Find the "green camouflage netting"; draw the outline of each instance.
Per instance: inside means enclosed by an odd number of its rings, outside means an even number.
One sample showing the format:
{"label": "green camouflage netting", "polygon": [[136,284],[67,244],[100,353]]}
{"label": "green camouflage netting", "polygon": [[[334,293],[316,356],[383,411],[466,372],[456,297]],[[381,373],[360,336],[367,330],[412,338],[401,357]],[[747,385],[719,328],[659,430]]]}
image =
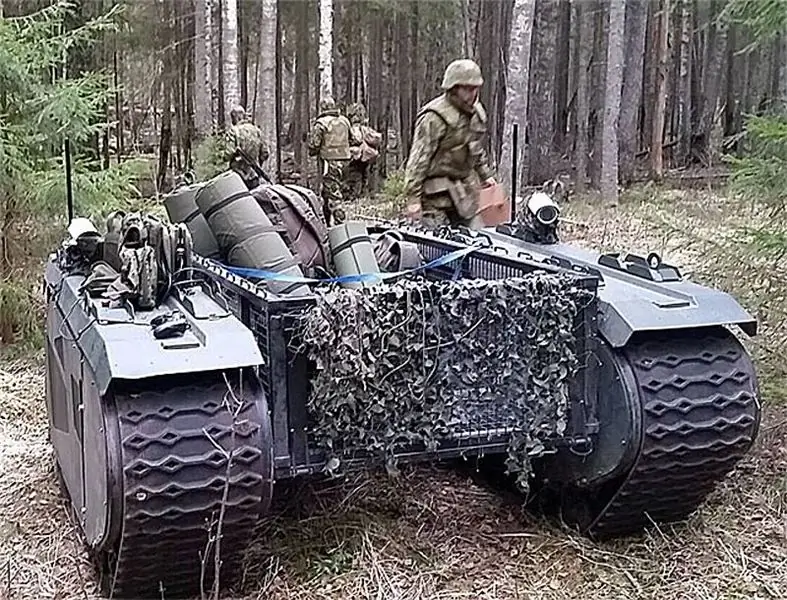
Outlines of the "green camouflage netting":
{"label": "green camouflage netting", "polygon": [[305,352],[315,364],[308,407],[317,443],[328,451],[333,463],[355,451],[369,451],[385,457],[388,467],[395,470],[395,451],[421,442],[430,450],[450,434],[505,426],[516,430],[509,434],[507,466],[524,488],[530,471],[529,454],[538,454],[543,438],[565,432],[568,406],[568,383],[580,364],[574,350],[575,318],[590,299],[590,293],[576,286],[575,280],[568,276],[541,273],[504,280],[462,280],[454,282],[403,281],[361,290],[341,289],[318,293],[317,303],[298,320],[295,337],[300,352]]}

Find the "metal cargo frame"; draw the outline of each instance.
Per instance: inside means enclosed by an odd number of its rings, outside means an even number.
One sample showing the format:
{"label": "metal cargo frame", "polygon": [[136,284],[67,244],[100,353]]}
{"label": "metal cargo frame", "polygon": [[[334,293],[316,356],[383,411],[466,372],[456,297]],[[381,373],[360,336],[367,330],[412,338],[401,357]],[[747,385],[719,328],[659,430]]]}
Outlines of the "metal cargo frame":
{"label": "metal cargo frame", "polygon": [[[310,436],[307,402],[310,392],[308,357],[293,352],[290,345],[293,317],[313,303],[313,298],[289,298],[272,295],[253,283],[195,255],[198,279],[211,281],[225,299],[227,306],[255,335],[264,361],[259,373],[270,406],[274,446],[274,462],[277,479],[314,474],[323,470],[327,459]],[[580,311],[575,321],[576,355],[580,363],[579,369],[569,388],[568,428],[562,437],[542,440],[548,453],[564,445],[582,451],[589,447],[592,435],[597,432],[596,399],[597,290],[599,279],[589,274],[526,258],[505,256],[491,248],[480,248],[449,264],[428,271],[430,279],[480,278],[497,279],[522,276],[536,271],[571,274],[578,286],[591,292],[592,298]],[[401,462],[425,461],[462,456],[477,456],[506,452],[510,430],[491,421],[488,413],[486,423],[442,440],[436,450],[427,450],[419,444],[394,453]],[[466,244],[402,231],[403,239],[417,244],[425,261],[429,262],[452,251],[464,248]],[[383,462],[384,458],[362,453],[342,457],[345,469]]]}

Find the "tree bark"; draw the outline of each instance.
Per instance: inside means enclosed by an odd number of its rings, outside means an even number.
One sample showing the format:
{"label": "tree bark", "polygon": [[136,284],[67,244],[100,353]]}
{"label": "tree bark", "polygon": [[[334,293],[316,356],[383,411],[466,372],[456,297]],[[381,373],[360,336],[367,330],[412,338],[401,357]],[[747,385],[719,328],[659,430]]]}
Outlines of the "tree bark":
{"label": "tree bark", "polygon": [[278,14],[277,0],[260,0],[261,4],[262,17],[259,26],[259,61],[257,91],[257,102],[255,112],[257,116],[257,122],[263,134],[263,138],[270,152],[271,162],[275,162],[275,158],[278,154],[278,133],[279,129],[276,106],[276,89],[277,85],[276,68],[278,58],[276,38],[277,38]]}
{"label": "tree bark", "polygon": [[530,89],[530,117],[529,182],[540,184],[552,178],[555,171],[553,162],[554,154],[554,84],[555,80],[558,0],[537,0],[535,16],[532,70],[539,75],[534,77]]}
{"label": "tree bark", "polygon": [[222,42],[223,58],[222,63],[224,88],[223,92],[224,98],[224,111],[225,127],[231,123],[229,115],[232,107],[240,103],[239,67],[238,50],[238,23],[237,0],[222,0]]}
{"label": "tree bark", "polygon": [[643,79],[648,0],[628,0],[626,9],[625,26],[625,66],[621,99],[619,127],[620,135],[620,175],[624,184],[628,184],[632,179],[635,169],[635,157],[639,147],[639,121]]}
{"label": "tree bark", "polygon": [[677,163],[682,166],[687,163],[690,151],[692,131],[691,122],[691,112],[692,108],[691,97],[691,42],[692,38],[691,33],[692,17],[691,0],[682,0],[681,5],[679,82],[678,95],[678,140]]}
{"label": "tree bark", "polygon": [[585,191],[587,187],[589,142],[588,135],[588,124],[590,108],[589,87],[589,73],[593,44],[593,16],[588,3],[584,0],[574,0],[577,21],[579,31],[577,43],[579,47],[579,60],[577,84],[577,129],[576,152],[576,190],[581,193]]}
{"label": "tree bark", "polygon": [[555,139],[554,143],[556,148],[563,152],[567,130],[568,83],[569,76],[571,8],[570,0],[560,0],[558,12],[558,28],[557,53],[555,75],[555,112],[554,117]]}
{"label": "tree bark", "polygon": [[718,20],[714,36],[708,36],[711,40],[708,52],[708,61],[704,67],[704,95],[698,129],[699,137],[699,151],[709,157],[711,133],[715,122],[719,95],[725,75],[723,62],[727,52],[727,37],[728,27],[726,19]]}
{"label": "tree bark", "polygon": [[658,181],[663,178],[663,139],[665,119],[667,79],[668,38],[670,25],[669,21],[670,5],[670,0],[660,0],[660,14],[658,18],[656,53],[656,68],[653,117],[653,124],[651,146],[651,176]]}
{"label": "tree bark", "polygon": [[333,96],[333,62],[332,58],[333,46],[333,0],[320,0],[319,5],[319,15],[320,19],[319,32],[319,49],[318,47],[319,61],[318,67],[319,73],[319,99]]}
{"label": "tree bark", "polygon": [[196,134],[198,138],[208,135],[213,131],[212,96],[212,0],[196,0],[196,28],[195,55],[195,120]]}
{"label": "tree bark", "polygon": [[614,0],[610,3],[609,16],[609,29],[607,49],[607,64],[605,102],[603,125],[603,144],[600,185],[602,197],[606,203],[614,206],[618,205],[618,124],[620,113],[621,96],[624,65],[624,55],[623,50],[625,29],[626,9],[624,0]]}
{"label": "tree bark", "polygon": [[520,189],[526,173],[526,150],[525,137],[528,122],[530,67],[530,55],[536,0],[516,0],[514,4],[510,40],[510,51],[506,75],[507,86],[501,156],[498,171],[500,182],[513,188],[512,170],[513,150],[511,135],[513,124],[519,122],[519,135],[517,164],[519,171],[518,188]]}

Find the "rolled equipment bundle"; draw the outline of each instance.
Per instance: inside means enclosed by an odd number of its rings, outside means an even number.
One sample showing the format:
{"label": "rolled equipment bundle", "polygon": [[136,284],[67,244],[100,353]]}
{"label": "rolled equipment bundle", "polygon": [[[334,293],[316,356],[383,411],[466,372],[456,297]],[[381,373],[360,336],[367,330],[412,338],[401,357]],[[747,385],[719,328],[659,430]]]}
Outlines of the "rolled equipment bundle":
{"label": "rolled equipment bundle", "polygon": [[[380,273],[380,269],[375,256],[373,245],[364,222],[360,221],[348,221],[329,229],[328,236],[336,272],[339,276],[354,275],[369,273]],[[374,281],[352,282],[340,283],[344,287],[351,288],[368,287],[377,284],[379,280]]]}
{"label": "rolled equipment bundle", "polygon": [[184,223],[191,234],[194,252],[204,257],[215,259],[220,259],[221,255],[218,243],[206,220],[197,205],[195,199],[198,192],[206,184],[200,183],[178,188],[166,196],[163,201],[165,208],[172,223]]}
{"label": "rolled equipment bundle", "polygon": [[[210,180],[196,193],[196,203],[209,225],[228,263],[234,266],[272,271],[284,275],[304,278],[303,272],[274,225],[253,197],[241,177],[233,171],[227,171]],[[311,292],[306,284],[283,281],[267,280],[267,287],[273,293],[292,296],[307,295]]]}

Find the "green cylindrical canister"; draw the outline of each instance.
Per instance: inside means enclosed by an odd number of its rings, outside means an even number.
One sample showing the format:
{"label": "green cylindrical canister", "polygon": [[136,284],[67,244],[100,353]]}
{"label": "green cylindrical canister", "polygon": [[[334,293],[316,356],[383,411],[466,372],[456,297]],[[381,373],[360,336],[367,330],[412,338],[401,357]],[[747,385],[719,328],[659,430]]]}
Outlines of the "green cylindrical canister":
{"label": "green cylindrical canister", "polygon": [[[285,275],[300,277],[304,276],[297,259],[293,256],[279,233],[252,195],[241,177],[233,171],[226,171],[208,182],[196,195],[196,204],[210,226],[221,250],[230,265],[272,271]],[[269,280],[266,287],[273,293],[295,296],[310,294],[307,284]]]}
{"label": "green cylindrical canister", "polygon": [[[368,273],[379,273],[380,269],[375,257],[373,245],[364,222],[360,221],[348,221],[329,229],[328,236],[336,272],[340,276]],[[362,287],[368,287],[380,282],[378,280],[353,283],[341,283],[343,287],[356,289]]]}
{"label": "green cylindrical canister", "polygon": [[178,188],[164,197],[163,202],[171,223],[184,223],[191,233],[194,252],[202,256],[213,259],[221,259],[219,247],[214,235],[196,203],[196,196],[198,192],[205,184],[199,183]]}

